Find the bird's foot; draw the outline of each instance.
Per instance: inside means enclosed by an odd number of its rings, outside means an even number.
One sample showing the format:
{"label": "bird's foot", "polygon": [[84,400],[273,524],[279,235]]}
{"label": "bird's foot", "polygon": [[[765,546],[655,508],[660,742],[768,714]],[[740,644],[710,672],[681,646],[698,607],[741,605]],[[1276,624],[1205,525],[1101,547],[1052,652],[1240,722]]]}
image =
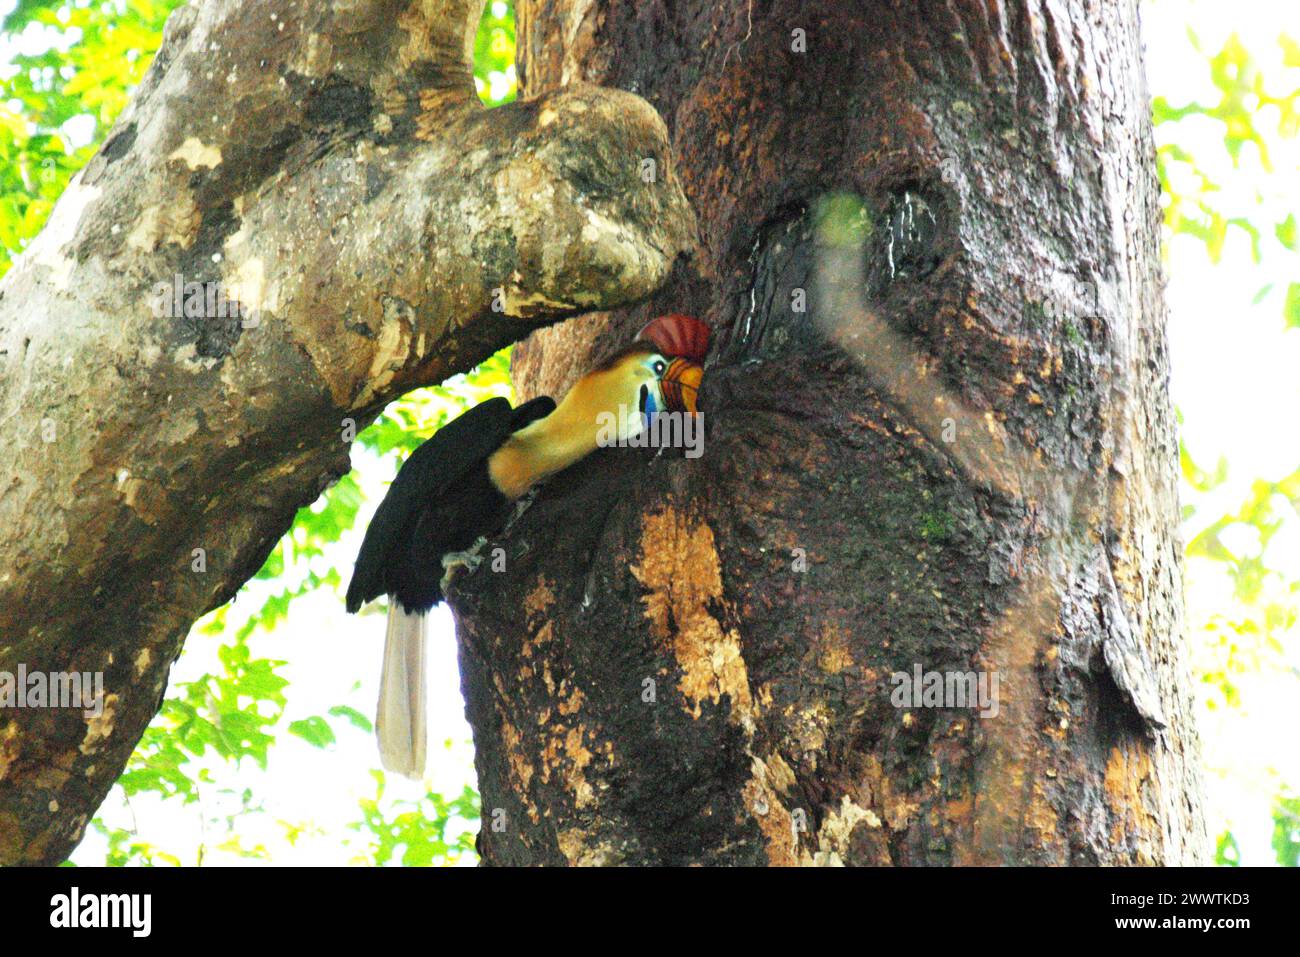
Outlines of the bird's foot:
{"label": "bird's foot", "polygon": [[466,551],[446,553],[442,558],[444,573],[439,586],[445,593],[456,571],[463,568],[472,573],[483,562],[483,557],[480,551],[487,541],[486,537],[481,537]]}

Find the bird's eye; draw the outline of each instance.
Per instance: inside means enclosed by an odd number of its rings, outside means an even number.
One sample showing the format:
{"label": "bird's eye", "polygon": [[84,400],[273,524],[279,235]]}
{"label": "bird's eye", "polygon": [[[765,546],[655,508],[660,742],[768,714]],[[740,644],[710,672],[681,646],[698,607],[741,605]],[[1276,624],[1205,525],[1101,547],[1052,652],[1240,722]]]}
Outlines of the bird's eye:
{"label": "bird's eye", "polygon": [[666,369],[666,363],[661,359],[654,361],[652,368],[654,373],[657,377],[661,377],[664,373]]}

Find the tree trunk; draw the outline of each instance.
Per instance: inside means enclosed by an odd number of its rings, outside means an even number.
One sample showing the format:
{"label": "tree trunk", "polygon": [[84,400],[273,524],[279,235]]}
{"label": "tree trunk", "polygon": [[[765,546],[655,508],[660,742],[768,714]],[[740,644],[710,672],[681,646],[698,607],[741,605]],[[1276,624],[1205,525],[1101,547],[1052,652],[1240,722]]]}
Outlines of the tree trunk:
{"label": "tree trunk", "polygon": [[[519,392],[560,394],[582,369],[658,311],[693,311],[718,334],[701,400],[708,429],[702,457],[608,448],[550,483],[501,539],[507,562],[457,579],[452,591],[484,810],[480,847],[485,863],[788,864],[1187,864],[1206,856],[1191,685],[1183,643],[1175,445],[1158,251],[1160,208],[1135,2],[781,0],[730,4],[652,0],[521,0],[519,64],[526,94],[582,80],[636,92],[667,120],[679,174],[700,222],[700,248],[645,308],[598,315],[537,333],[515,352]],[[971,675],[995,693],[980,710],[953,696],[901,698],[916,672]]]}
{"label": "tree trunk", "polygon": [[[152,68],[101,150],[70,184],[41,235],[0,286],[0,673],[102,673],[104,694],[95,707],[0,709],[0,863],[59,863],[74,845],[158,707],[169,669],[193,620],[228,600],[258,567],[300,508],[348,468],[348,442],[392,397],[469,368],[542,321],[637,301],[659,285],[695,234],[689,206],[666,165],[666,129],[651,107],[631,93],[579,86],[487,113],[476,98],[467,57],[483,0],[212,0],[176,10]],[[651,158],[666,168],[650,183],[640,173]]]}

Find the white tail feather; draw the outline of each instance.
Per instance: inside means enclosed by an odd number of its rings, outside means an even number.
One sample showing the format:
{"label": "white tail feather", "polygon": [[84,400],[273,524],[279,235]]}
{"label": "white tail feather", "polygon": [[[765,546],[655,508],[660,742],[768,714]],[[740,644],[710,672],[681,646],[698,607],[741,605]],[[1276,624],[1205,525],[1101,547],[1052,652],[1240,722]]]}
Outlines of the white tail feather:
{"label": "white tail feather", "polygon": [[426,753],[426,684],[425,651],[427,614],[406,613],[395,600],[390,599],[376,726],[376,731],[382,764],[388,770],[417,780],[423,776]]}

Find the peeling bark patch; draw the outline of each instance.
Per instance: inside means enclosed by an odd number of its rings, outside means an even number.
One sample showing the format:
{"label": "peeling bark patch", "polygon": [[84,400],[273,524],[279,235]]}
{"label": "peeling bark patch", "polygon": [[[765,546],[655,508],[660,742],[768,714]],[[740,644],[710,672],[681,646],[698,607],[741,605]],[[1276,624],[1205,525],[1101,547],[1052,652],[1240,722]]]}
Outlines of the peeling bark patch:
{"label": "peeling bark patch", "polygon": [[187,167],[192,170],[203,168],[216,168],[222,161],[222,152],[217,146],[206,146],[196,137],[189,137],[175,150],[168,156],[169,160],[180,160],[186,163]]}
{"label": "peeling bark patch", "polygon": [[631,571],[650,592],[642,598],[656,637],[672,640],[673,652],[683,673],[678,686],[687,703],[686,711],[699,719],[703,700],[719,703],[724,695],[729,697],[733,717],[745,723],[753,720],[755,709],[738,633],[725,630],[709,610],[709,602],[721,602],[723,595],[720,567],[712,530],[704,523],[692,523],[672,508],[645,517],[640,544],[642,560]]}
{"label": "peeling bark patch", "polygon": [[520,793],[525,793],[533,774],[532,768],[522,756],[519,747],[521,740],[519,733],[514,727],[507,722],[502,723],[502,734],[511,758],[510,762],[512,783],[516,784]]}
{"label": "peeling bark patch", "polygon": [[899,832],[905,831],[920,807],[920,803],[904,794],[896,793],[893,782],[885,772],[878,758],[873,755],[868,757],[866,763],[866,770],[863,781],[868,797],[868,809],[878,809],[891,830]]}
{"label": "peeling bark patch", "polygon": [[355,404],[359,407],[366,405],[391,382],[410,358],[414,317],[414,311],[410,304],[401,298],[385,294],[382,298],[383,322],[374,345],[371,362],[367,373],[365,387]]}
{"label": "peeling bark patch", "polygon": [[562,831],[557,835],[557,845],[569,864],[575,866],[580,866],[586,862],[587,849],[586,845],[587,835],[582,831],[576,828]]}
{"label": "peeling bark patch", "polygon": [[570,828],[557,833],[557,846],[570,866],[606,866],[618,863],[614,849],[604,844],[590,844],[591,835],[579,828]]}
{"label": "peeling bark patch", "polygon": [[0,738],[0,781],[4,780],[13,764],[17,759],[20,749],[18,738],[18,725],[9,722]]}
{"label": "peeling bark patch", "polygon": [[[850,853],[850,845],[854,831],[861,825],[877,829],[881,827],[881,821],[873,812],[854,803],[846,794],[842,799],[839,809],[831,811],[824,819],[818,831],[817,840],[818,849],[807,862],[817,866],[843,866]],[[888,864],[887,860],[870,863]]]}
{"label": "peeling bark patch", "polygon": [[780,763],[780,771],[755,756],[751,765],[752,774],[742,790],[744,802],[764,838],[764,848],[768,863],[773,866],[797,866],[796,843],[793,817],[778,796],[777,790],[785,776],[790,773],[788,766],[777,754],[773,760]]}
{"label": "peeling bark patch", "polygon": [[87,722],[87,728],[85,736],[80,746],[80,750],[83,755],[91,755],[98,751],[100,747],[112,734],[115,722],[115,715],[119,698],[118,694],[107,694],[104,699],[102,713],[91,717]]}
{"label": "peeling bark patch", "polygon": [[202,218],[191,194],[186,190],[167,204],[152,206],[142,211],[135,226],[127,237],[127,245],[144,253],[153,253],[164,245],[171,244],[183,249],[191,248],[197,236]]}
{"label": "peeling bark patch", "polygon": [[503,718],[501,722],[502,739],[506,747],[509,782],[517,798],[524,806],[531,820],[536,823],[541,819],[536,806],[529,796],[529,787],[534,774],[534,769],[527,759],[522,748],[522,738],[518,730],[510,723]]}
{"label": "peeling bark patch", "polygon": [[60,752],[55,760],[56,764],[39,767],[30,777],[29,785],[48,791],[58,791],[69,781],[72,775],[69,769],[74,762],[74,755],[69,752]]}
{"label": "peeling bark patch", "polygon": [[558,712],[562,715],[567,716],[571,716],[580,710],[585,700],[585,697],[580,689],[574,688],[569,697],[560,703],[557,707]]}
{"label": "peeling bark patch", "polygon": [[[521,658],[531,659],[537,656],[540,648],[549,643],[553,638],[553,628],[551,623],[547,622],[531,636],[524,641],[520,654]],[[524,665],[520,670],[520,679],[521,683],[531,678],[534,673],[533,668],[529,665]]]}
{"label": "peeling bark patch", "polygon": [[543,617],[555,601],[555,595],[545,577],[539,577],[536,586],[526,597],[523,604],[525,610],[530,617]]}
{"label": "peeling bark patch", "polygon": [[123,502],[147,525],[156,525],[160,515],[166,514],[168,507],[168,496],[164,487],[157,482],[130,477],[121,483]]}
{"label": "peeling bark patch", "polygon": [[580,809],[594,804],[594,790],[584,774],[585,768],[592,762],[593,754],[584,744],[585,729],[581,725],[565,729],[561,729],[559,733],[552,735],[543,753],[542,782],[549,782],[554,775],[560,778],[568,792],[573,796],[575,807]]}
{"label": "peeling bark patch", "polygon": [[1035,729],[1042,724],[1045,706],[1035,667],[1039,655],[1044,652],[1057,628],[1060,600],[1053,587],[1045,580],[1030,580],[1025,583],[1019,602],[1008,609],[994,627],[988,639],[985,655],[1001,674],[1000,720],[1006,730],[994,738],[978,759],[976,804],[973,821],[975,849],[979,862],[987,864],[1005,863],[1015,848],[1013,835],[1023,832],[1024,822],[1032,815],[1040,832],[1050,830],[1030,784],[1046,759]]}
{"label": "peeling bark patch", "polygon": [[1147,836],[1160,833],[1159,827],[1143,796],[1144,786],[1153,773],[1153,767],[1147,748],[1135,743],[1121,743],[1111,749],[1106,766],[1104,782],[1112,816],[1111,839],[1115,847],[1126,847],[1136,842],[1134,862],[1146,866],[1158,863],[1154,848],[1150,846]]}
{"label": "peeling bark patch", "polygon": [[837,675],[854,664],[849,645],[849,637],[844,628],[828,623],[822,630],[818,643],[818,665],[826,674]]}

